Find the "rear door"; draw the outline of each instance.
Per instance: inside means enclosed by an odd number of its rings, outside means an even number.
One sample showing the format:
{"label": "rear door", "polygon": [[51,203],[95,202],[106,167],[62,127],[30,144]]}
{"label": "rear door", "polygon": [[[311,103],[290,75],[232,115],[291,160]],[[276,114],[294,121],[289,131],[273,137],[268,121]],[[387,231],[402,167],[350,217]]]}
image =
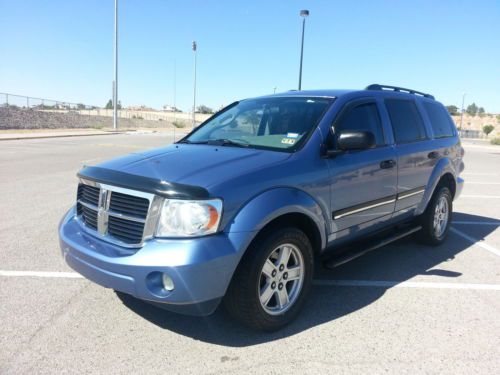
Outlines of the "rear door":
{"label": "rear door", "polygon": [[337,133],[342,130],[358,130],[371,131],[375,136],[377,145],[373,149],[346,152],[327,160],[329,166],[330,176],[332,219],[332,233],[348,228],[356,231],[363,223],[363,229],[374,223],[389,219],[394,211],[396,192],[397,179],[396,156],[394,148],[390,146],[384,134],[378,104],[375,99],[367,98],[347,103],[332,126],[333,133]]}
{"label": "rear door", "polygon": [[433,148],[433,142],[427,133],[422,117],[414,100],[410,99],[391,99],[384,100],[393,131],[396,147],[398,170],[398,185],[397,192],[398,196],[395,209],[396,213],[405,213],[413,209],[421,200],[434,166],[437,162],[439,155]]}

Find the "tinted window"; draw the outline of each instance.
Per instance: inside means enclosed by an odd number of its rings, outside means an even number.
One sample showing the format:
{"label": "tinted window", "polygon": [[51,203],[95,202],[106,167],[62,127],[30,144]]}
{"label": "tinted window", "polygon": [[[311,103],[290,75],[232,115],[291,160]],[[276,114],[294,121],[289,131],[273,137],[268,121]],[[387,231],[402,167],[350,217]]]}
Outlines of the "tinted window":
{"label": "tinted window", "polygon": [[454,135],[453,125],[444,107],[436,103],[425,102],[424,107],[429,117],[435,138],[450,137]]}
{"label": "tinted window", "polygon": [[415,104],[413,101],[405,100],[386,100],[385,102],[390,118],[396,143],[406,143],[421,140],[426,138],[424,126],[421,117]]}
{"label": "tinted window", "polygon": [[343,130],[360,131],[369,131],[373,133],[375,137],[376,145],[384,145],[385,143],[378,111],[375,103],[367,103],[355,107],[342,116],[339,122],[335,126],[335,131],[338,135],[338,132]]}

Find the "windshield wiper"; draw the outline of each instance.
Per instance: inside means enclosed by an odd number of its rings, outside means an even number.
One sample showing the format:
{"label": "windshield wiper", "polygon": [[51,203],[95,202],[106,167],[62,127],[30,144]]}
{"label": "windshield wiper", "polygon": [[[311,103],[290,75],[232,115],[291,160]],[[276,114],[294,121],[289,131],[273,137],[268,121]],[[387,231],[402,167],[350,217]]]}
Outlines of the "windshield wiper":
{"label": "windshield wiper", "polygon": [[209,144],[213,144],[223,146],[248,147],[251,145],[246,141],[241,139],[235,140],[237,139],[216,139],[214,140],[209,140],[205,143]]}
{"label": "windshield wiper", "polygon": [[236,140],[228,139],[224,139],[220,138],[222,139],[213,139],[198,141],[191,141],[187,139],[181,140],[176,143],[195,144],[205,144],[223,146],[247,147],[251,146],[250,145],[249,142],[240,139]]}
{"label": "windshield wiper", "polygon": [[194,144],[206,144],[209,142],[207,141],[191,141],[187,139],[182,139],[184,140],[177,141],[176,143]]}

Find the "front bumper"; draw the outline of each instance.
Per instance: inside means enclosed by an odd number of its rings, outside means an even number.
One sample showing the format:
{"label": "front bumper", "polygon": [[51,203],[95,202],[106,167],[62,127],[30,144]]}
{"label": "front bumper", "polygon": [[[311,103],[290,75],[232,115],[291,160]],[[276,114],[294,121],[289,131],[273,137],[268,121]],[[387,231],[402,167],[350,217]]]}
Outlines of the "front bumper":
{"label": "front bumper", "polygon": [[[192,239],[153,239],[146,242],[140,249],[130,250],[101,240],[85,232],[75,217],[75,211],[73,207],[63,219],[59,227],[60,245],[63,257],[70,267],[88,279],[102,286],[128,294],[140,299],[152,302],[172,311],[194,315],[208,315],[214,311],[225,293],[234,272],[244,251],[253,237],[253,232],[224,233]],[[165,273],[172,278],[175,288],[170,293],[161,287],[161,273]]]}

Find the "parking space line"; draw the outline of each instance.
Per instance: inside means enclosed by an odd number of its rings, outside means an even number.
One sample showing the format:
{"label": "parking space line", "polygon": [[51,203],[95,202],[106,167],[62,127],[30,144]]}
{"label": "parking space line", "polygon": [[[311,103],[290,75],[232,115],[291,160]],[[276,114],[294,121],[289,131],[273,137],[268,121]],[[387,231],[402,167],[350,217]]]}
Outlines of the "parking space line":
{"label": "parking space line", "polygon": [[[500,291],[500,284],[487,284],[465,283],[422,282],[406,281],[390,281],[368,280],[342,280],[316,279],[312,283],[317,286],[367,287],[392,288],[412,288],[435,289],[457,289],[480,290],[496,290]],[[77,273],[71,272],[50,272],[28,271],[0,271],[0,276],[9,277],[26,277],[49,278],[67,278],[84,280],[83,276]]]}
{"label": "parking space line", "polygon": [[486,243],[481,240],[475,238],[453,227],[450,227],[450,231],[451,231],[456,234],[467,240],[473,244],[478,246],[498,256],[500,256],[500,250],[497,249]]}
{"label": "parking space line", "polygon": [[484,195],[464,195],[462,194],[458,197],[461,198],[477,198],[494,199],[499,199],[500,197],[500,196]]}
{"label": "parking space line", "polygon": [[50,272],[28,271],[4,271],[0,270],[0,276],[11,277],[31,277],[54,278],[84,278],[80,274],[72,272]]}
{"label": "parking space line", "polygon": [[466,184],[470,184],[483,185],[500,185],[500,182],[488,182],[472,181],[467,181]]}
{"label": "parking space line", "polygon": [[471,175],[478,176],[496,176],[499,174],[495,173],[482,173],[464,172],[466,173],[462,173],[462,175],[468,175],[473,176]]}
{"label": "parking space line", "polygon": [[425,282],[401,281],[403,282],[394,281],[360,280],[330,280],[322,279],[320,280],[314,280],[312,284],[319,286],[344,286],[367,287],[396,288],[413,288],[436,289],[458,289],[481,290],[496,290],[500,291],[500,284],[482,284],[460,283]]}
{"label": "parking space line", "polygon": [[453,221],[452,224],[463,225],[483,225],[500,226],[500,221]]}

